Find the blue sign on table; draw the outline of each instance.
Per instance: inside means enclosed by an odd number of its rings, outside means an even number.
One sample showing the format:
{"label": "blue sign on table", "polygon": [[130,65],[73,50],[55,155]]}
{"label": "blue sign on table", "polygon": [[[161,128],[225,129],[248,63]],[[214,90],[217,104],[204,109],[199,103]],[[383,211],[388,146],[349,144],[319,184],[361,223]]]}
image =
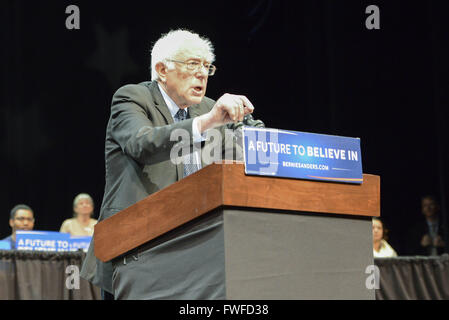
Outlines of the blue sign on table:
{"label": "blue sign on table", "polygon": [[0,250],[11,250],[11,243],[8,241],[0,241]]}
{"label": "blue sign on table", "polygon": [[243,127],[243,133],[244,145],[245,173],[249,175],[258,175],[326,181],[332,181],[359,184],[363,182],[361,151],[359,138],[354,138],[302,132],[263,128]]}
{"label": "blue sign on table", "polygon": [[91,236],[71,236],[70,241],[70,251],[75,251],[82,250],[86,252],[87,252],[88,249],[91,242],[92,238]]}
{"label": "blue sign on table", "polygon": [[16,249],[19,250],[47,251],[68,251],[69,247],[69,242],[70,234],[48,231],[16,231]]}
{"label": "blue sign on table", "polygon": [[86,251],[90,243],[91,237],[71,237],[69,233],[64,233],[49,231],[16,231],[16,250],[48,251],[58,252],[75,251],[81,249]]}

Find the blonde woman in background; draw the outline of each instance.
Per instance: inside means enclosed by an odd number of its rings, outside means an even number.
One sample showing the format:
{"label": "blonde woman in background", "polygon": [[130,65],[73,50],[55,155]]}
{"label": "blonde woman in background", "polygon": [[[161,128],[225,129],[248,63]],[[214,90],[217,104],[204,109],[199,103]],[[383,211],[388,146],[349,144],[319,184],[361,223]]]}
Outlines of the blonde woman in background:
{"label": "blonde woman in background", "polygon": [[372,225],[373,239],[373,254],[374,258],[397,257],[397,253],[388,243],[385,239],[384,228],[383,224],[381,220],[377,218],[372,218],[373,227]]}
{"label": "blonde woman in background", "polygon": [[73,204],[74,218],[71,218],[64,221],[60,229],[60,232],[69,233],[73,236],[92,236],[94,231],[94,226],[97,222],[97,220],[92,218],[94,210],[94,204],[93,200],[90,195],[85,193],[81,193],[74,198]]}

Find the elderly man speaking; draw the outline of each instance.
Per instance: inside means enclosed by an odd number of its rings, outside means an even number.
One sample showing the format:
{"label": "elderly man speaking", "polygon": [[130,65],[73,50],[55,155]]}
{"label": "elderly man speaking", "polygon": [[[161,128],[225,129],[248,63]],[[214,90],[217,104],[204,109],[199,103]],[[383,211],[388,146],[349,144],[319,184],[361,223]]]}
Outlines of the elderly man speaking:
{"label": "elderly man speaking", "polygon": [[[106,132],[105,155],[106,184],[99,220],[103,220],[196,171],[204,165],[194,145],[204,146],[204,133],[209,129],[221,130],[227,125],[242,121],[245,116],[253,112],[254,107],[246,97],[241,95],[225,94],[216,101],[205,97],[208,79],[215,74],[213,46],[208,39],[186,30],[175,30],[164,35],[154,44],[151,54],[151,82],[123,86],[113,96],[110,117]],[[113,294],[115,299],[221,299],[225,298],[223,260],[223,255],[217,241],[223,240],[222,219],[218,216],[184,227],[168,235],[163,241],[142,246],[105,264],[95,258],[91,244],[81,272],[82,277],[101,287],[106,296]],[[170,159],[173,147],[178,141],[172,137],[172,132],[181,129],[190,135],[189,146],[190,151],[179,164]]]}

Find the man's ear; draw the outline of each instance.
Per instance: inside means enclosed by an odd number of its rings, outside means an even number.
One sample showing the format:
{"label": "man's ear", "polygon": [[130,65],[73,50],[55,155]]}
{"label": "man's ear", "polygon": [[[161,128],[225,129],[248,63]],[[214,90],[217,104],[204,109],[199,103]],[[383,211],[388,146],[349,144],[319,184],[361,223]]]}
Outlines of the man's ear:
{"label": "man's ear", "polygon": [[164,63],[160,62],[156,64],[155,69],[159,76],[159,79],[163,82],[167,81],[166,80],[167,72],[168,71],[167,67]]}
{"label": "man's ear", "polygon": [[11,228],[14,228],[14,220],[13,219],[9,219],[9,224]]}

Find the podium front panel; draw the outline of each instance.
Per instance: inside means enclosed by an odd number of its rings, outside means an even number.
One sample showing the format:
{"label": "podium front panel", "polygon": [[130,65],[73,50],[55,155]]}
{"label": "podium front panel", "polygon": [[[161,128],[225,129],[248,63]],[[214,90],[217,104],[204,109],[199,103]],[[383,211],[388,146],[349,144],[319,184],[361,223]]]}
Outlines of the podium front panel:
{"label": "podium front panel", "polygon": [[238,209],[225,209],[223,212],[225,247],[226,299],[375,299],[375,291],[367,288],[366,281],[368,276],[365,272],[367,267],[374,264],[372,249],[372,223],[369,217],[340,216],[306,213],[279,213],[270,211]]}

